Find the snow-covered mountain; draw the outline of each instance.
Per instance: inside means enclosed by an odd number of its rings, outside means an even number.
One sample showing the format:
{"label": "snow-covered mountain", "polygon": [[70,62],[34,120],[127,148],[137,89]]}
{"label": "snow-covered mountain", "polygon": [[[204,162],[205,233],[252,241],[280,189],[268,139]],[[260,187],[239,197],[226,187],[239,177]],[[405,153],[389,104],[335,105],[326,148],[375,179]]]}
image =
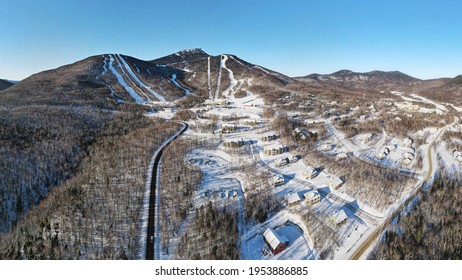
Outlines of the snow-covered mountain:
{"label": "snow-covered mountain", "polygon": [[227,98],[236,94],[245,95],[245,91],[264,92],[268,89],[279,88],[296,81],[284,75],[245,61],[234,55],[228,54],[213,56],[209,55],[200,49],[192,49],[178,52],[155,60],[147,61],[120,54],[105,54],[90,57],[72,64],[35,74],[25,79],[12,88],[5,91],[0,98],[1,102],[5,104],[81,104],[112,108],[122,106],[129,107],[135,104],[149,106],[167,102],[174,102],[190,95],[204,99]]}

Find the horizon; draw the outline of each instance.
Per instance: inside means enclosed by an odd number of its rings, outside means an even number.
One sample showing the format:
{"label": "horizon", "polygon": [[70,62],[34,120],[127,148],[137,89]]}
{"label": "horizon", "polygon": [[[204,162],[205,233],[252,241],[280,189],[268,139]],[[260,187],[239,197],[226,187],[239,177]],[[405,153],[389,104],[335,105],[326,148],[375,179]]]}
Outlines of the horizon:
{"label": "horizon", "polygon": [[291,1],[282,4],[275,0],[267,1],[263,4],[235,1],[232,6],[226,3],[200,0],[193,3],[183,0],[172,3],[168,1],[140,1],[136,3],[119,0],[94,2],[86,0],[66,4],[56,0],[36,2],[31,0],[0,0],[7,16],[0,18],[0,26],[8,32],[7,39],[0,46],[0,78],[16,81],[25,79],[33,74],[76,62],[91,56],[107,53],[121,53],[145,60],[151,60],[183,50],[197,47],[212,55],[230,53],[250,62],[292,77],[304,76],[315,73],[328,74],[344,69],[362,73],[376,70],[383,71],[398,71],[422,80],[454,77],[461,74],[462,54],[458,46],[462,45],[462,38],[455,36],[462,20],[457,13],[462,7],[462,3],[422,1],[388,1],[384,3],[370,3],[363,0],[348,4],[341,0],[306,3]]}

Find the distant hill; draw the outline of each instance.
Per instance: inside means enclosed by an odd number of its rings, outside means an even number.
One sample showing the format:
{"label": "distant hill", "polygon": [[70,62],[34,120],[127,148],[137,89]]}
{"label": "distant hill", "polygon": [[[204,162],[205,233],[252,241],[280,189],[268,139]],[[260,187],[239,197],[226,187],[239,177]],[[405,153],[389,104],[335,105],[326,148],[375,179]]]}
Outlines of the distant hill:
{"label": "distant hill", "polygon": [[306,76],[294,78],[300,81],[317,84],[331,85],[339,87],[351,89],[372,90],[402,90],[419,84],[423,81],[398,71],[392,71],[388,72],[382,71],[374,71],[362,73],[355,72],[348,70],[341,70],[330,74],[311,74]]}
{"label": "distant hill", "polygon": [[7,80],[1,79],[0,80],[0,90],[3,90],[8,88],[14,85],[15,84]]}

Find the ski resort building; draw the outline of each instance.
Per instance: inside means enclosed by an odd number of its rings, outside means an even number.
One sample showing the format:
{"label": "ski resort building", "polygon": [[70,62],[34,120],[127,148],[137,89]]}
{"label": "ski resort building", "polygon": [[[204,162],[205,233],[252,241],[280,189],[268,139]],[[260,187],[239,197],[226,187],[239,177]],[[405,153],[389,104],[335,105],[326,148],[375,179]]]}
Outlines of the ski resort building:
{"label": "ski resort building", "polygon": [[267,228],[263,234],[263,238],[265,243],[271,251],[273,254],[277,254],[285,249],[289,244],[288,238],[283,235],[279,235],[275,230],[271,228]]}

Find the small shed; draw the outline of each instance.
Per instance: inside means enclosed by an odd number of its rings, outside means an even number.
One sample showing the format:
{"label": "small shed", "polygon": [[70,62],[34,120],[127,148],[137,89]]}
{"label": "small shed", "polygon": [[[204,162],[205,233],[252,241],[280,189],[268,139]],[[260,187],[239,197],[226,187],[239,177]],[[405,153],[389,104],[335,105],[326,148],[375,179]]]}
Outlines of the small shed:
{"label": "small shed", "polygon": [[276,254],[284,250],[289,244],[288,238],[283,235],[280,235],[273,229],[269,227],[264,231],[263,236],[264,241],[273,254]]}

